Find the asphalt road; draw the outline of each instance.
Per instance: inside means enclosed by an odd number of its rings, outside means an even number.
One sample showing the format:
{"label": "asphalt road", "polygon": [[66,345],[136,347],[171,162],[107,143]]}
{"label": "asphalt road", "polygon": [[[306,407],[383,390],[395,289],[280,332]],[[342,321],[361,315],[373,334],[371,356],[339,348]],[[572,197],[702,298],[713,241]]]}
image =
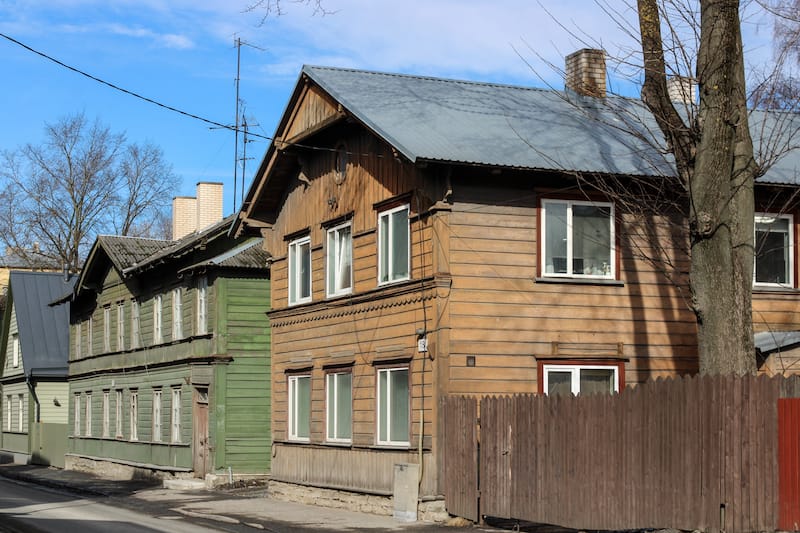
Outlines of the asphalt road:
{"label": "asphalt road", "polygon": [[219,530],[205,528],[173,514],[161,516],[151,516],[118,506],[109,505],[65,493],[28,484],[0,478],[0,532],[62,533],[69,532],[90,533],[99,532],[129,533],[137,532],[203,533]]}

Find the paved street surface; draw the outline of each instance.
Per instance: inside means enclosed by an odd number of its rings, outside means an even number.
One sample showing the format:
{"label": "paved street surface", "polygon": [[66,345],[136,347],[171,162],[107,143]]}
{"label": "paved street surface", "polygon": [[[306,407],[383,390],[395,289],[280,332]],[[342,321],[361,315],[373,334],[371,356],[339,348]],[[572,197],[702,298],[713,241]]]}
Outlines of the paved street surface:
{"label": "paved street surface", "polygon": [[210,531],[291,533],[330,532],[397,532],[420,533],[446,532],[451,533],[488,531],[492,528],[456,527],[421,522],[409,523],[399,522],[390,517],[281,501],[266,497],[263,487],[235,491],[179,490],[161,488],[145,481],[109,481],[83,473],[30,465],[2,464],[0,468],[0,532],[102,532],[112,531],[116,533],[169,531],[177,533]]}

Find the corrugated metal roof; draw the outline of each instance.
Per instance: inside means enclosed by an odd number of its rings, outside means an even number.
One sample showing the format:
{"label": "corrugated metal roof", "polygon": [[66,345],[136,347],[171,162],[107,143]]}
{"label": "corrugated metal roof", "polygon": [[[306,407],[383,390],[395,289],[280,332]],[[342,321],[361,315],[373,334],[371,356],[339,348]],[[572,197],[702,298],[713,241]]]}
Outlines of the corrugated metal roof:
{"label": "corrugated metal roof", "polygon": [[58,374],[62,368],[65,376],[68,362],[69,344],[69,304],[54,306],[48,304],[72,289],[77,277],[73,276],[66,282],[62,273],[27,272],[14,271],[10,272],[10,301],[16,313],[20,345],[25,372],[29,377],[32,373],[49,375]]}
{"label": "corrugated metal roof", "polygon": [[[530,169],[659,176],[674,173],[672,156],[655,148],[663,145],[663,138],[651,114],[640,100],[612,96],[602,99],[577,96],[571,92],[314,66],[305,66],[302,71],[346,108],[350,113],[412,161],[437,161]],[[767,145],[797,145],[800,120],[796,114],[771,114],[755,113],[753,140],[758,154],[763,137],[761,130],[778,132]],[[796,171],[800,166],[800,153],[785,157],[761,181],[780,183],[800,183]]]}

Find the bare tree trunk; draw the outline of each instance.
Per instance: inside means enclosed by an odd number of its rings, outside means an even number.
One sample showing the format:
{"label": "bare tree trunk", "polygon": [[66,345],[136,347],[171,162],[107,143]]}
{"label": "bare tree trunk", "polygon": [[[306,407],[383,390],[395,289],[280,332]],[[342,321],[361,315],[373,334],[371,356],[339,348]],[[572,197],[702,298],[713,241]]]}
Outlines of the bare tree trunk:
{"label": "bare tree trunk", "polygon": [[666,77],[657,0],[639,0],[638,4],[645,69],[643,99],[654,114],[675,158],[678,171],[687,188],[689,199],[689,231],[691,251],[690,282],[693,308],[697,319],[700,372],[704,374],[748,374],[756,371],[752,321],[752,291],[754,260],[754,203],[753,188],[756,169],[748,123],[738,0],[701,0],[700,46],[697,62],[697,77],[701,90],[697,123],[685,125],[665,92]]}

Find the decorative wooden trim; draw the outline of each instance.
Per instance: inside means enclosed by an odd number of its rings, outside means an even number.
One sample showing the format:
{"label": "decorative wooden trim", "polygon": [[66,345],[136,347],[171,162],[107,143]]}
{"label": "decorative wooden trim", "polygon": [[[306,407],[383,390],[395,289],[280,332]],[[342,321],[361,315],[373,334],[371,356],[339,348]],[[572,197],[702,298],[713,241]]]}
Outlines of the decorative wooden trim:
{"label": "decorative wooden trim", "polygon": [[351,211],[350,212],[322,222],[320,224],[321,227],[326,230],[339,225],[347,222],[353,219],[354,213],[355,212]]}
{"label": "decorative wooden trim", "polygon": [[373,204],[373,209],[376,211],[383,211],[397,207],[401,205],[409,204],[410,207],[413,191],[409,191],[393,197]]}
{"label": "decorative wooden trim", "polygon": [[310,236],[310,227],[306,227],[302,229],[288,234],[283,237],[284,242],[289,242],[303,237]]}

